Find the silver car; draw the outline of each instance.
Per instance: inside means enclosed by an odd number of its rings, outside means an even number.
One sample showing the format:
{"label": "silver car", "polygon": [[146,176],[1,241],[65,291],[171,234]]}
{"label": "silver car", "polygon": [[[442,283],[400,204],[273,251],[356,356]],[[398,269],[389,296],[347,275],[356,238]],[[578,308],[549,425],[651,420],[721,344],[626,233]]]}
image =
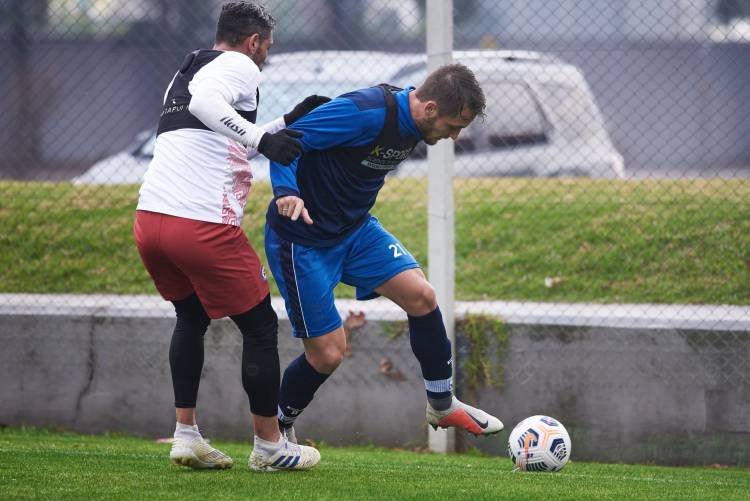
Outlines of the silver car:
{"label": "silver car", "polygon": [[[269,122],[289,111],[301,100],[314,93],[333,97],[352,90],[383,82],[391,82],[395,73],[411,64],[420,62],[424,56],[417,54],[397,54],[373,51],[306,51],[270,55],[262,73],[257,123],[261,124]],[[97,162],[82,174],[72,179],[75,184],[132,184],[141,182],[151,160],[156,137],[155,129],[140,132],[131,146],[124,150]],[[252,171],[254,180],[269,179],[269,166],[266,157],[258,156],[251,160]]]}
{"label": "silver car", "polygon": [[[456,140],[454,172],[456,176],[577,176],[619,178],[625,178],[624,160],[613,146],[591,92],[581,72],[574,66],[563,63],[552,57],[530,52],[506,51],[468,51],[454,53],[454,60],[465,64],[474,71],[486,95],[487,102],[486,119],[476,119]],[[412,158],[400,166],[396,172],[397,176],[425,176],[427,171],[426,159]],[[419,66],[404,69],[403,75],[395,75],[401,81],[422,81],[426,75],[426,64],[422,62]]]}
{"label": "silver car", "polygon": [[[455,176],[564,176],[625,177],[623,158],[612,145],[593,97],[581,73],[576,67],[539,53],[512,51],[456,51],[453,59],[467,65],[475,72],[486,94],[487,100],[486,120],[477,119],[456,141]],[[359,88],[385,82],[397,85],[419,84],[426,76],[426,56],[422,54],[400,54],[370,51],[310,51],[272,55],[263,71],[258,119],[259,124],[270,121],[286,112],[310,93],[334,96]],[[83,184],[111,184],[140,183],[153,154],[154,131],[143,131],[132,148],[99,161],[73,182]],[[395,172],[395,176],[425,176],[427,171],[425,148],[422,144]],[[268,161],[260,155],[251,161],[254,180],[268,179]]]}

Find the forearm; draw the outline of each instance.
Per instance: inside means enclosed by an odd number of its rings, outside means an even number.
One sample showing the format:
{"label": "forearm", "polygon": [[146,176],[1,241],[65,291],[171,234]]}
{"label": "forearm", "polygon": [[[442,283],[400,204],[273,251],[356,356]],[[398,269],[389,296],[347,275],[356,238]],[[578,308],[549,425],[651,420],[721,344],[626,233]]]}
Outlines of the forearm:
{"label": "forearm", "polygon": [[218,91],[206,91],[193,95],[189,107],[189,111],[204,124],[215,132],[246,145],[249,148],[255,149],[266,131],[240,116]]}

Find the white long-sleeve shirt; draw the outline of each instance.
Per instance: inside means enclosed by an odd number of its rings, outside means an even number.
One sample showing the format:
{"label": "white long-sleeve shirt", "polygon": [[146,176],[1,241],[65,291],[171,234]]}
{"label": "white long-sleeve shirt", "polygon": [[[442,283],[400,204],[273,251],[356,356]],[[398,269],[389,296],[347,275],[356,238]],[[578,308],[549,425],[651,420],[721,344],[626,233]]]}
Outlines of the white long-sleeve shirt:
{"label": "white long-sleeve shirt", "polygon": [[153,157],[142,183],[137,209],[150,211],[203,221],[240,226],[252,179],[250,159],[255,156],[258,143],[265,132],[275,132],[285,127],[283,116],[260,128],[245,119],[234,110],[251,111],[257,108],[257,90],[261,71],[250,58],[238,52],[226,51],[217,56],[196,72],[187,88],[192,96],[188,110],[211,130],[185,128],[161,133],[156,140]]}

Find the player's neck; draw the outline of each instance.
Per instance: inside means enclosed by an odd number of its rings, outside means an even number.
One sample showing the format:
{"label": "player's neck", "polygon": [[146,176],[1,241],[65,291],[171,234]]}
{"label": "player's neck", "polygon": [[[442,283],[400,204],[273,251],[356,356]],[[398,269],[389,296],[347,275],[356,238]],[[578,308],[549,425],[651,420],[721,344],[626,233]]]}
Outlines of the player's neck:
{"label": "player's neck", "polygon": [[416,96],[416,91],[412,91],[408,93],[408,98],[410,113],[415,125],[420,132],[420,134],[424,135],[424,133],[422,125],[426,117],[426,113],[424,108],[424,104]]}
{"label": "player's neck", "polygon": [[422,119],[424,112],[422,104],[416,96],[416,91],[411,91],[408,95],[409,108],[412,116],[415,122]]}
{"label": "player's neck", "polygon": [[219,42],[214,44],[213,49],[215,50],[226,51],[243,52],[237,47],[235,47],[231,46],[225,42]]}

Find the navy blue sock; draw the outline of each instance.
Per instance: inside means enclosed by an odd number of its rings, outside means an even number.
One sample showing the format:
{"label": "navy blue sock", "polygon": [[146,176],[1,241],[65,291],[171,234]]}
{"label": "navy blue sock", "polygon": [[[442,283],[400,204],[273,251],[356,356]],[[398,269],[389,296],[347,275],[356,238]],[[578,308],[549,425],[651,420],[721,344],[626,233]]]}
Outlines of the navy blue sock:
{"label": "navy blue sock", "polygon": [[309,363],[303,353],[289,364],[283,375],[279,397],[279,419],[282,425],[290,426],[299,415],[313,399],[315,393],[330,375],[317,372]]}
{"label": "navy blue sock", "polygon": [[440,407],[447,408],[452,398],[452,365],[451,344],[447,335],[440,310],[437,308],[430,313],[421,317],[408,316],[411,347],[420,364],[424,380],[428,399],[434,408],[441,411]]}

